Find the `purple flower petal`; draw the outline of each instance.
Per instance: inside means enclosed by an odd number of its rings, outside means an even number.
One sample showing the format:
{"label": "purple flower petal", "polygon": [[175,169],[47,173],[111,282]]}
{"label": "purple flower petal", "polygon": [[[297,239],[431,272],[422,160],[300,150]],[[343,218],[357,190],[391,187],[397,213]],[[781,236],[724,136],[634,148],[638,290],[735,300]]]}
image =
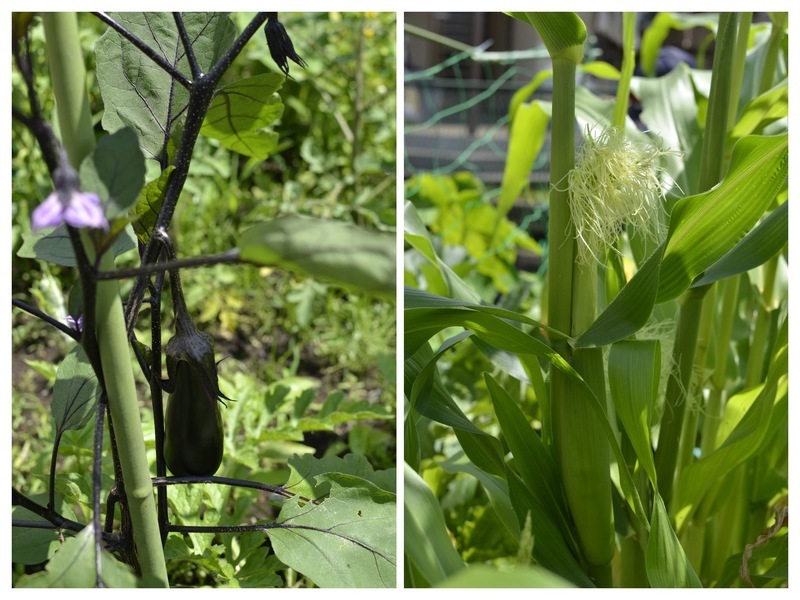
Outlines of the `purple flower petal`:
{"label": "purple flower petal", "polygon": [[109,224],[103,212],[100,199],[97,195],[90,193],[76,192],[72,193],[69,204],[64,212],[64,222],[76,228],[88,227],[108,230]]}
{"label": "purple flower petal", "polygon": [[56,227],[64,222],[63,213],[64,215],[64,206],[58,196],[58,193],[54,191],[41,203],[37,206],[32,215],[32,230],[35,232],[45,228]]}
{"label": "purple flower petal", "polygon": [[77,330],[78,332],[82,332],[83,326],[83,315],[80,315],[76,321],[70,314],[66,318],[67,325],[73,329]]}

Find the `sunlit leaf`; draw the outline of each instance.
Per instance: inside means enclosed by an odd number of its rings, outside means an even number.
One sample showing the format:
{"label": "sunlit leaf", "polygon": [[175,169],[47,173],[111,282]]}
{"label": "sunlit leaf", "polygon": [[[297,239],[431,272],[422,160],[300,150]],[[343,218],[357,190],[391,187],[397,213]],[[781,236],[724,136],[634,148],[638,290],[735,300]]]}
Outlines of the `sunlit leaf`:
{"label": "sunlit leaf", "polygon": [[422,575],[428,585],[435,585],[465,568],[465,564],[451,542],[439,502],[423,479],[406,464],[404,470],[404,550],[407,558]]}
{"label": "sunlit leaf", "polygon": [[278,133],[264,130],[283,114],[283,103],[276,93],[286,79],[280,74],[268,73],[237,81],[220,89],[211,104],[205,118],[201,131],[204,136],[219,140],[224,147],[244,155],[265,160],[278,146]]}
{"label": "sunlit leaf", "polygon": [[175,166],[168,166],[161,174],[158,178],[150,182],[143,188],[138,201],[131,211],[132,215],[139,218],[133,222],[133,228],[136,234],[141,241],[146,244],[154,227],[164,201],[164,197],[169,179]]}
{"label": "sunlit leaf", "polygon": [[[136,130],[142,150],[147,158],[161,158],[166,151],[168,141],[179,133],[185,120],[189,91],[173,80],[171,76],[110,27],[95,44],[97,75],[104,105],[103,126],[106,131],[113,132],[128,125]],[[191,71],[172,13],[130,12],[126,13],[109,13],[111,17],[140,39],[191,80]],[[236,33],[236,28],[227,13],[189,12],[183,14],[184,25],[201,70],[206,73],[230,46]]]}
{"label": "sunlit leaf", "polygon": [[[17,583],[17,587],[87,588],[95,587],[97,580],[95,568],[96,553],[93,524],[89,524],[74,537],[68,539],[47,564],[46,570],[23,578]],[[122,564],[108,552],[102,550],[102,579],[105,587],[146,587],[144,583],[138,581],[129,566]]]}
{"label": "sunlit leaf", "polygon": [[285,564],[301,572],[320,587],[357,587],[395,588],[396,568],[396,507],[395,496],[359,478],[338,473],[331,473],[324,476],[330,483],[330,495],[320,504],[300,503],[296,498],[285,503],[276,522],[279,526],[267,530],[277,556]]}
{"label": "sunlit leaf", "polygon": [[284,215],[246,230],[239,239],[240,257],[242,261],[264,266],[279,266],[298,273],[319,278],[350,288],[394,298],[395,288],[395,239],[392,234],[363,229],[342,221],[324,220],[298,215]]}

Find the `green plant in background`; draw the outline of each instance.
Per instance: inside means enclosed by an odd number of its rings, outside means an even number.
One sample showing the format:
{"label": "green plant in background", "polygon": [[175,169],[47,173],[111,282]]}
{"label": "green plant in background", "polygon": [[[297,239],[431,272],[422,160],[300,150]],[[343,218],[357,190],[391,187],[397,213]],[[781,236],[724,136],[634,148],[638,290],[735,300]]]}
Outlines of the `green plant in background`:
{"label": "green plant in background", "polygon": [[[39,351],[49,339],[48,357],[70,350],[55,370],[42,360],[25,361],[53,385],[49,417],[37,399],[34,379],[15,387],[15,416],[13,556],[16,586],[104,586],[225,585],[235,587],[280,586],[392,586],[394,578],[394,488],[391,430],[393,373],[390,368],[394,282],[393,201],[374,189],[387,184],[359,170],[348,183],[352,188],[310,210],[314,203],[264,203],[256,191],[283,188],[291,173],[308,173],[287,162],[276,180],[255,177],[271,172],[267,157],[290,156],[291,141],[313,136],[296,122],[283,138],[285,75],[297,76],[311,49],[287,37],[288,21],[271,12],[236,16],[242,32],[228,13],[145,13],[81,15],[90,25],[80,30],[74,13],[46,14],[44,38],[32,12],[14,14],[15,95],[15,229],[22,242],[16,253],[30,262],[15,262],[14,306],[60,332],[58,338],[44,334],[27,342]],[[303,365],[299,344],[265,368],[257,358],[264,344],[231,344],[242,317],[248,334],[268,331],[262,298],[271,286],[265,275],[281,286],[305,285],[332,308],[349,313],[345,320],[358,336],[371,326],[381,342],[370,339],[363,353],[336,356],[336,371],[319,379],[297,376]],[[378,104],[385,95],[372,95],[371,62],[363,43],[386,18],[333,14],[331,20],[353,24],[349,45],[363,49],[355,60],[363,96]],[[214,308],[212,276],[184,277],[185,299],[178,269],[208,265],[234,293],[228,313]],[[375,152],[375,138],[394,134],[361,123],[350,166]],[[256,63],[234,60],[262,26],[265,58]],[[213,343],[221,340],[236,358],[216,364]],[[38,99],[56,97],[59,140],[48,123],[54,108]],[[87,78],[81,42],[89,38],[95,49]],[[362,211],[330,211],[345,200],[356,203],[363,193]],[[87,95],[85,85],[96,80],[102,97]],[[358,105],[346,115],[358,121],[367,105]],[[47,54],[52,79],[43,78],[43,51]],[[321,314],[313,325],[323,330],[331,325]],[[373,435],[354,423],[376,423]],[[164,423],[163,390],[170,393]],[[149,314],[148,328],[139,328],[142,314]],[[49,191],[48,175],[56,190],[36,206]],[[187,253],[177,258],[173,240]],[[320,29],[325,14],[312,17]],[[220,408],[218,398],[236,398]],[[163,286],[169,271],[171,295]],[[165,353],[168,379],[162,380]]]}
{"label": "green plant in background", "polygon": [[[420,274],[405,291],[405,469],[406,585],[475,585],[476,564],[489,562],[497,571],[480,571],[484,585],[553,586],[675,587],[782,586],[788,583],[787,505],[788,499],[788,306],[786,298],[787,189],[786,14],[771,15],[771,26],[751,26],[751,15],[721,14],[715,28],[714,64],[710,73],[681,66],[660,79],[634,78],[634,15],[625,13],[623,70],[603,69],[619,81],[616,101],[603,100],[575,82],[586,37],[585,25],[571,13],[510,13],[536,29],[553,61],[553,102],[527,101],[540,76],[511,101],[511,135],[504,185],[519,193],[509,174],[532,165],[544,132],[534,117],[521,129],[519,115],[549,114],[552,131],[547,275],[537,310],[520,310],[515,289],[495,304],[497,289],[475,288],[463,280],[447,254],[439,254],[441,231],[425,229],[415,201],[406,204],[407,269]],[[626,116],[630,89],[642,101],[644,134]],[[653,28],[692,20],[674,15],[655,18]],[[648,52],[656,51],[657,34],[645,34]],[[573,144],[576,128],[585,136],[577,155]],[[476,555],[472,549],[483,542],[493,549]],[[536,152],[514,141],[520,135]]]}

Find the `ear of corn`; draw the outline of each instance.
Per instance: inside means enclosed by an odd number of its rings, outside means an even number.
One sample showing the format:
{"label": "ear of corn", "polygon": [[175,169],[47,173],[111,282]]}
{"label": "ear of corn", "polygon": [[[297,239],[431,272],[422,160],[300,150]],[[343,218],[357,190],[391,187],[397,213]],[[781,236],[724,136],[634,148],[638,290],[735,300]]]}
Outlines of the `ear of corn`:
{"label": "ear of corn", "polygon": [[[615,543],[611,494],[610,463],[608,442],[602,429],[597,414],[592,410],[585,391],[574,379],[554,370],[551,376],[553,397],[558,399],[553,405],[553,434],[558,465],[571,514],[576,527],[580,544],[587,562],[594,567],[602,567],[608,564],[614,556]],[[573,366],[592,387],[601,403],[605,404],[605,383],[601,350],[597,349],[577,350],[571,361]]]}

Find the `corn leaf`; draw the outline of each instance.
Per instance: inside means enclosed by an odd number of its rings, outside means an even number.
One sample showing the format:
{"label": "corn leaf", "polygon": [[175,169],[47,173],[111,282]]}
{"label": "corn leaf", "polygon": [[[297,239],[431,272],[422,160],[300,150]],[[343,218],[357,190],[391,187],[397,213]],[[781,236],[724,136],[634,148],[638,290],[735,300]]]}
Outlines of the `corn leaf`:
{"label": "corn leaf", "polygon": [[[620,465],[625,465],[624,458],[606,417],[604,408],[586,383],[561,355],[542,342],[518,329],[504,320],[476,309],[472,310],[465,308],[411,309],[405,311],[405,327],[406,353],[410,352],[408,340],[413,340],[412,347],[418,350],[425,341],[440,331],[448,327],[463,327],[485,342],[503,350],[523,355],[535,355],[547,359],[551,365],[575,380],[578,385],[587,392],[587,396],[592,408],[600,418],[604,432]],[[625,497],[636,515],[645,524],[647,518],[629,471],[623,468],[620,472],[621,483]]]}
{"label": "corn leaf", "polygon": [[453,346],[471,334],[465,332],[447,340],[434,355],[429,347],[427,343],[406,363],[404,371],[405,389],[410,391],[409,400],[412,408],[425,417],[453,428],[465,452],[477,466],[487,472],[497,475],[504,471],[503,450],[498,440],[474,426],[453,400],[438,379],[437,361]]}
{"label": "corn leaf", "polygon": [[788,321],[784,321],[764,386],[745,414],[718,448],[704,458],[687,466],[680,475],[672,510],[679,532],[688,521],[705,495],[714,483],[761,450],[762,444],[777,428],[785,426],[786,420],[782,412],[787,411],[788,379]]}
{"label": "corn leaf", "polygon": [[[718,186],[706,193],[684,198],[675,205],[663,258],[658,266],[655,252],[651,256],[606,309],[575,343],[576,347],[610,344],[629,336],[645,324],[654,305],[675,298],[688,289],[694,279],[732,249],[758,221],[785,183],[788,167],[788,136],[749,136],[741,140],[736,146],[728,175]],[[657,280],[658,292],[654,299],[652,293]]]}
{"label": "corn leaf", "polygon": [[664,245],[658,247],[600,315],[574,343],[575,348],[606,345],[620,340],[633,334],[646,324],[652,312],[655,303]]}
{"label": "corn leaf", "polygon": [[480,481],[489,498],[490,503],[507,530],[516,540],[520,540],[520,526],[510,501],[508,493],[508,487],[505,478],[485,472],[479,468],[462,452],[436,464],[449,473],[463,473],[471,475]]}
{"label": "corn leaf", "polygon": [[569,520],[565,511],[566,501],[561,488],[555,461],[529,423],[528,419],[506,391],[486,372],[484,378],[488,388],[503,435],[515,460],[516,467],[525,485],[540,498],[546,515],[564,531],[569,531]]}
{"label": "corn leaf", "polygon": [[452,545],[439,502],[423,479],[406,464],[404,468],[404,549],[407,559],[424,578],[428,585],[435,585],[465,568],[466,564]]}
{"label": "corn leaf", "polygon": [[484,565],[473,565],[443,582],[437,587],[444,588],[567,588],[572,586],[568,581],[540,567],[534,566],[518,566],[511,571],[495,569]]}
{"label": "corn leaf", "polygon": [[[578,552],[576,543],[570,534],[571,526],[566,511],[566,501],[561,488],[555,462],[536,433],[532,429],[527,419],[508,394],[488,373],[485,378],[504,437],[514,457],[514,463],[529,494],[532,529],[534,537],[534,556],[540,564],[572,581],[580,582],[582,578],[576,576],[582,571],[575,558]],[[522,525],[528,512],[517,515]]]}
{"label": "corn leaf", "polygon": [[700,286],[748,271],[766,262],[780,251],[788,241],[788,201],[784,203],[774,210],[755,228],[732,249],[716,263],[706,270],[702,277],[694,283],[692,287]]}
{"label": "corn leaf", "polygon": [[497,217],[498,221],[507,214],[522,191],[528,183],[533,164],[544,143],[549,121],[549,116],[537,102],[523,104],[518,107],[511,125],[508,153],[504,169],[497,211]]}
{"label": "corn leaf", "polygon": [[611,348],[608,359],[608,379],[616,413],[622,423],[634,449],[639,463],[648,475],[654,488],[658,488],[650,434],[651,415],[657,394],[660,372],[660,345],[658,341],[625,341],[614,344]]}
{"label": "corn leaf", "polygon": [[656,494],[645,556],[648,581],[653,588],[700,588],[702,585],[686,556],[671,525],[669,517],[660,495]]}
{"label": "corn leaf", "polygon": [[411,405],[406,407],[404,422],[404,459],[407,464],[416,471],[420,470],[419,469],[421,458],[421,446],[418,428],[419,414]]}
{"label": "corn leaf", "polygon": [[758,128],[762,128],[777,120],[788,116],[788,79],[784,79],[776,86],[752,100],[745,106],[739,119],[730,134],[731,139],[737,139],[752,133]]}
{"label": "corn leaf", "polygon": [[680,200],[673,209],[667,243],[662,263],[657,302],[662,302],[675,298],[688,289],[694,278],[712,265],[736,245],[758,221],[785,183],[788,173],[788,135],[776,136],[748,136],[739,141],[734,149],[729,172],[720,184],[708,192]]}
{"label": "corn leaf", "polygon": [[704,27],[715,33],[717,25],[717,20],[714,15],[704,14],[693,15],[687,14],[659,13],[642,36],[640,47],[640,60],[642,68],[646,75],[650,77],[655,75],[658,52],[672,29],[681,31],[698,27]]}
{"label": "corn leaf", "polygon": [[[534,535],[534,556],[545,566],[564,577],[576,585],[583,587],[595,587],[575,558],[570,552],[564,541],[564,533],[543,511],[542,500],[535,495],[535,488],[531,489],[525,484],[516,472],[509,467],[506,474],[509,490],[509,496],[521,527],[529,514]],[[538,548],[544,544],[546,548]]]}
{"label": "corn leaf", "polygon": [[435,280],[431,282],[434,287],[439,287],[447,290],[452,297],[468,301],[479,302],[480,298],[475,293],[460,277],[437,256],[427,230],[413,205],[410,201],[405,203],[404,216],[404,238],[407,243],[421,253],[430,263],[436,267]]}
{"label": "corn leaf", "polygon": [[405,363],[405,387],[407,394],[410,389],[409,400],[413,408],[421,414],[433,420],[455,428],[478,434],[484,434],[481,430],[474,426],[449,395],[438,380],[438,373],[436,369],[436,363],[447,350],[463,339],[463,335],[448,339],[435,355],[431,350],[430,346],[426,344]]}

